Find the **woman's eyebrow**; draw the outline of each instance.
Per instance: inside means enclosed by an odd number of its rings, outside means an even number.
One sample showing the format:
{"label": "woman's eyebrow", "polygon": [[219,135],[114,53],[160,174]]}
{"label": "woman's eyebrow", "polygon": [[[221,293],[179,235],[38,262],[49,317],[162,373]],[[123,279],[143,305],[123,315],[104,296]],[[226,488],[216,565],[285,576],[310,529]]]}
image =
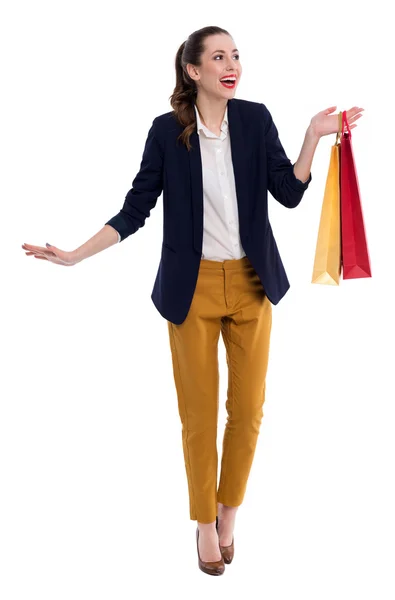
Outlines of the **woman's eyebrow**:
{"label": "woman's eyebrow", "polygon": [[[217,52],[224,53],[226,52],[223,50],[215,50],[215,51],[211,53],[213,54]],[[238,52],[238,50],[236,49],[234,49],[230,52]]]}

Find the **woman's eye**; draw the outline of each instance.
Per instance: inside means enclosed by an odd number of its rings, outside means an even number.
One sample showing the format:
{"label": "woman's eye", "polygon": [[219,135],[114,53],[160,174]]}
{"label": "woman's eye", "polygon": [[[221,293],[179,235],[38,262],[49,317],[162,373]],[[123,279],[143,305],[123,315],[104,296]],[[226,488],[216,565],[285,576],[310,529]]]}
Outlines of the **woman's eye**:
{"label": "woman's eye", "polygon": [[[222,58],[222,55],[219,55],[215,56],[215,59],[220,58]],[[236,59],[239,59],[239,55],[235,55],[234,56],[238,58]]]}

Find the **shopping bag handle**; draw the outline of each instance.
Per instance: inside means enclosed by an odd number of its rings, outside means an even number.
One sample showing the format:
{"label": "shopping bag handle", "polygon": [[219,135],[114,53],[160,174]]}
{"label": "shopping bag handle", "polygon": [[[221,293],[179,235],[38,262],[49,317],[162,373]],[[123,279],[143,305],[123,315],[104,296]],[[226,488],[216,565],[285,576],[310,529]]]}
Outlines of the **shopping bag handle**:
{"label": "shopping bag handle", "polygon": [[342,133],[342,111],[339,111],[338,118],[338,129],[336,137],[335,145],[337,145],[339,142],[340,137]]}
{"label": "shopping bag handle", "polygon": [[350,129],[346,114],[346,111],[343,111],[342,116],[342,135],[344,135],[345,131],[344,132],[345,124],[346,124],[348,131],[349,132],[347,132],[351,140],[352,135],[351,133],[351,129]]}

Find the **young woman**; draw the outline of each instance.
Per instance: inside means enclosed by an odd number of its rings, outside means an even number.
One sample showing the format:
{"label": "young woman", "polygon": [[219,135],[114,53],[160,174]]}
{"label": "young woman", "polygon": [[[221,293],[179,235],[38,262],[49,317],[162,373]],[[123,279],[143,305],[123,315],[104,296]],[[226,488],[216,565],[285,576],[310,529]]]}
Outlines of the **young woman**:
{"label": "young woman", "polygon": [[[298,160],[292,165],[285,152],[270,113],[264,104],[234,98],[242,72],[239,52],[231,35],[220,27],[206,27],[191,34],[176,54],[176,85],[171,98],[172,111],[156,117],[148,133],[140,169],[119,213],[109,220],[99,232],[73,252],[65,252],[47,243],[47,248],[23,244],[26,254],[62,265],[73,265],[125,239],[143,226],[163,190],[164,234],[160,262],[151,298],[161,315],[167,320],[175,383],[182,426],[182,439],[189,494],[190,519],[198,521],[196,534],[199,569],[216,576],[224,572],[224,562],[232,562],[234,548],[233,535],[236,512],[243,500],[262,419],[272,319],[272,304],[277,304],[290,287],[268,219],[267,192],[289,209],[298,205],[311,180],[311,165],[319,137],[337,132],[338,118],[331,107],[315,115],[308,126]],[[223,442],[219,485],[217,490],[218,340],[221,333],[225,344],[229,377],[226,406],[228,417]],[[363,109],[354,107],[346,113],[352,129]]]}

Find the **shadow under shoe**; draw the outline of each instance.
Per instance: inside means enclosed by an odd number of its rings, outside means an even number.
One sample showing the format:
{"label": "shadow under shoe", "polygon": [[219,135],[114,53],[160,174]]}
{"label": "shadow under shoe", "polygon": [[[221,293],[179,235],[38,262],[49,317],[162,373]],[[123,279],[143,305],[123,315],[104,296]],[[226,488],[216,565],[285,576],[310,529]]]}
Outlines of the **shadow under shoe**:
{"label": "shadow under shoe", "polygon": [[198,565],[200,569],[205,573],[212,575],[223,575],[225,568],[224,560],[222,556],[220,561],[202,561],[200,557],[199,550],[198,542],[199,538],[199,529],[197,526],[196,534],[196,538],[198,558]]}

